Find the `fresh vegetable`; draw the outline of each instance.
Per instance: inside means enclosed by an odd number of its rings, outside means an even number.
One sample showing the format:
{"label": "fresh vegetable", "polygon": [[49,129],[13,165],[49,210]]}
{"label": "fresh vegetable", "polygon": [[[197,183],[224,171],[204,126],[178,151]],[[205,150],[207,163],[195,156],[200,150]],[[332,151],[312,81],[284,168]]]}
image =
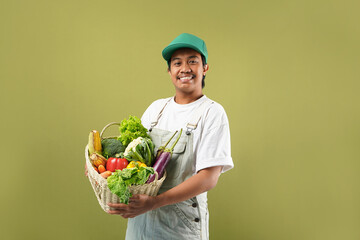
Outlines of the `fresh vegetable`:
{"label": "fresh vegetable", "polygon": [[[164,172],[166,166],[170,160],[175,146],[179,140],[181,136],[182,132],[182,130],[181,128],[179,135],[174,143],[171,148],[168,148],[163,151],[155,161],[155,162],[153,167],[155,172],[156,171],[158,173],[158,177],[161,178],[163,176]],[[152,174],[147,182],[148,183],[150,183],[154,181],[155,180],[155,176],[156,175]]]}
{"label": "fresh vegetable", "polygon": [[121,170],[127,167],[128,163],[128,161],[124,158],[109,158],[107,161],[106,168],[108,171],[115,172],[115,170]]}
{"label": "fresh vegetable", "polygon": [[149,137],[147,133],[147,129],[141,124],[141,120],[135,116],[134,116],[129,115],[129,119],[124,119],[121,123],[119,128],[120,134],[119,138],[118,138],[124,146],[127,146],[130,142],[139,137]]}
{"label": "fresh vegetable", "polygon": [[103,178],[107,179],[110,175],[111,177],[112,172],[110,171],[106,171],[100,174]]}
{"label": "fresh vegetable", "polygon": [[126,147],[124,154],[125,158],[131,161],[136,160],[134,161],[139,161],[146,164],[148,166],[152,166],[155,157],[154,156],[154,145],[150,138],[147,138],[139,137],[135,139]]}
{"label": "fresh vegetable", "polygon": [[106,169],[104,165],[99,165],[98,169],[99,173],[102,173],[106,171]]}
{"label": "fresh vegetable", "polygon": [[104,165],[105,167],[106,163],[106,158],[105,158],[101,155],[97,153],[94,153],[90,155],[90,159],[92,163],[95,167],[99,167],[100,165]]}
{"label": "fresh vegetable", "polygon": [[121,142],[120,140],[113,138],[109,138],[105,139],[102,139],[101,142],[103,154],[102,155],[107,158],[114,157],[120,157],[120,153],[124,152],[125,151],[125,147],[124,146]]}
{"label": "fresh vegetable", "polygon": [[140,185],[145,183],[149,177],[149,175],[154,173],[154,169],[150,167],[136,167],[134,168],[126,168],[122,170],[116,170],[112,175],[107,178],[108,187],[112,193],[120,197],[120,202],[128,205],[129,199],[132,195],[129,190],[130,185]]}
{"label": "fresh vegetable", "polygon": [[102,154],[102,149],[100,135],[98,131],[96,130],[92,130],[89,135],[88,146],[89,153],[90,155],[94,153]]}
{"label": "fresh vegetable", "polygon": [[126,168],[130,168],[141,167],[147,167],[146,164],[143,163],[138,161],[131,161],[127,166]]}
{"label": "fresh vegetable", "polygon": [[168,144],[176,134],[178,131],[175,131],[175,132],[170,139],[166,142],[164,146],[160,146],[157,151],[156,158],[157,159],[162,152],[166,149],[166,147]]}

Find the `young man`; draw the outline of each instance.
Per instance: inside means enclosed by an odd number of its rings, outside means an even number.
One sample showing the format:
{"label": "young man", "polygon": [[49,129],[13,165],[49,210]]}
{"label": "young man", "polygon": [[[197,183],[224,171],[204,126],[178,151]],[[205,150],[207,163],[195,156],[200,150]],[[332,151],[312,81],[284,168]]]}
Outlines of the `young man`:
{"label": "young man", "polygon": [[109,214],[119,214],[125,218],[129,218],[126,239],[130,240],[153,239],[159,240],[164,239],[208,239],[208,226],[209,216],[207,206],[207,191],[216,186],[220,174],[232,168],[233,164],[230,151],[230,137],[228,119],[222,106],[203,95],[202,91],[205,76],[209,68],[207,61],[208,55],[205,42],[194,35],[183,33],[176,38],[161,52],[168,65],[168,71],[175,88],[175,96],[167,99],[160,99],[152,103],[142,116],[142,124],[149,129],[149,133],[156,147],[163,145],[176,130],[184,129],[183,133],[174,150],[173,156],[166,168],[167,176],[157,196],[153,197],[145,195],[133,195],[128,205],[122,204],[108,204],[115,209]]}

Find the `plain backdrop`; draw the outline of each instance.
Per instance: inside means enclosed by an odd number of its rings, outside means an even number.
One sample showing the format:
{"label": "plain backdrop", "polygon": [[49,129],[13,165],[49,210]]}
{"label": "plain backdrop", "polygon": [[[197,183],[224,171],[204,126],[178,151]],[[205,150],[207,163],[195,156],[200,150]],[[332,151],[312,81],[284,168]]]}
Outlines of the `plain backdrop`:
{"label": "plain backdrop", "polygon": [[[0,93],[1,120],[0,129],[1,171],[0,226],[1,238],[6,240],[73,239],[124,239],[127,220],[102,212],[84,172],[84,149],[91,129],[101,130],[107,123],[122,120],[130,115],[141,116],[149,104],[156,99],[172,96],[174,91],[161,50],[178,35],[184,32],[195,34],[205,40],[209,51],[209,67],[204,94],[223,105],[228,115],[231,131],[232,152],[235,168],[221,176],[217,187],[209,192],[210,228],[210,239],[251,240],[360,240],[360,147],[359,75],[360,53],[359,1],[341,0],[299,0],[179,1],[125,1],[64,0],[60,1],[32,0],[0,0]],[[118,134],[118,129],[114,126],[107,134]]]}

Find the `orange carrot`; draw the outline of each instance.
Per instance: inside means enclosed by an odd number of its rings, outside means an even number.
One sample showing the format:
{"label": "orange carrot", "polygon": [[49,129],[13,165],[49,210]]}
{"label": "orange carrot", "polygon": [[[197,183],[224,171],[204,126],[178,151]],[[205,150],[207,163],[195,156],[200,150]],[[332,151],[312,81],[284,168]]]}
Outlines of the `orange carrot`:
{"label": "orange carrot", "polygon": [[99,173],[102,173],[106,171],[106,167],[105,169],[104,165],[99,165],[98,167]]}
{"label": "orange carrot", "polygon": [[100,174],[103,178],[107,179],[112,173],[111,171],[106,171]]}

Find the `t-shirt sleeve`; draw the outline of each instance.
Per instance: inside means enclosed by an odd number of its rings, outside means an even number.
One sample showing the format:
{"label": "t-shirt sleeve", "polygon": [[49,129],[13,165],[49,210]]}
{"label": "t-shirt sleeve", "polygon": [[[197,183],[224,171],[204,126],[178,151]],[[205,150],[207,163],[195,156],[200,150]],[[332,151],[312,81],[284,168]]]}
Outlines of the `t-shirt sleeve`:
{"label": "t-shirt sleeve", "polygon": [[202,169],[215,166],[222,166],[222,172],[226,172],[234,167],[233,161],[231,155],[231,151],[230,132],[228,120],[227,116],[224,109],[219,105],[209,110],[208,115],[203,122],[204,124],[198,148],[196,152],[196,173]]}
{"label": "t-shirt sleeve", "polygon": [[142,116],[141,118],[141,122],[143,126],[147,129],[149,129],[151,125],[151,114],[152,116],[151,112],[152,106],[154,103],[152,103],[145,111]]}

